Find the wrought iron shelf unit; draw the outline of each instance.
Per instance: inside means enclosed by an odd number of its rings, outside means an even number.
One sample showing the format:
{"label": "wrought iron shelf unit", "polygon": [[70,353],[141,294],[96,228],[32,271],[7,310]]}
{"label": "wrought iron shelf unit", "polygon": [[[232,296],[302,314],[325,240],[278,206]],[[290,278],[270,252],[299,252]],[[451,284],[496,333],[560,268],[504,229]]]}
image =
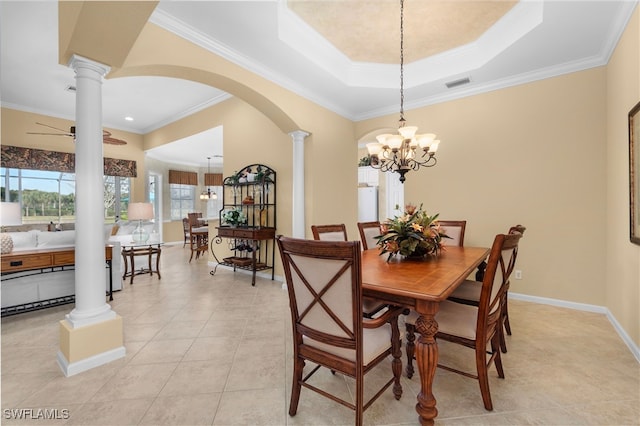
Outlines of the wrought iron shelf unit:
{"label": "wrought iron shelf unit", "polygon": [[[252,285],[255,285],[256,272],[271,269],[271,279],[274,279],[275,240],[276,230],[276,171],[263,164],[252,164],[242,168],[240,172],[223,179],[223,204],[219,214],[220,224],[217,228],[217,236],[211,240],[211,251],[218,265],[209,273],[214,276],[219,264],[237,269],[248,270],[252,272]],[[222,243],[226,241],[231,255],[219,259],[213,248]],[[241,220],[237,223],[232,221],[231,211]]]}

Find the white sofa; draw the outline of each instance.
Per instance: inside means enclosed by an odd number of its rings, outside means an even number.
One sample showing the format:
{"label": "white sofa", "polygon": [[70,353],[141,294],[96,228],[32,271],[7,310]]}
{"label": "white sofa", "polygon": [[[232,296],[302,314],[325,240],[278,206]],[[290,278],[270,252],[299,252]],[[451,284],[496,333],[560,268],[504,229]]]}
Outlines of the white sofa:
{"label": "white sofa", "polygon": [[[1,292],[1,307],[4,308],[73,295],[75,291],[75,272],[72,267],[66,268],[56,268],[55,272],[38,273],[38,271],[25,271],[2,275]],[[29,250],[73,247],[75,243],[75,231],[71,230],[54,232],[36,231],[6,233],[13,239],[13,253]],[[113,245],[111,275],[114,291],[122,290],[122,273],[123,269],[120,245],[116,240],[108,243]],[[104,240],[108,241],[111,233],[112,225],[105,225],[104,232]],[[106,285],[106,291],[109,291],[109,271],[105,263]]]}

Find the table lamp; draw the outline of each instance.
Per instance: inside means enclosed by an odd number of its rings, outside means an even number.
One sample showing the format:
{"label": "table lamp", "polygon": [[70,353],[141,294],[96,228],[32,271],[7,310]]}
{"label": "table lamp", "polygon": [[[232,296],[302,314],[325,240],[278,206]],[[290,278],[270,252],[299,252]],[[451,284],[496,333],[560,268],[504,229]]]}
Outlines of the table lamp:
{"label": "table lamp", "polygon": [[149,238],[149,234],[142,226],[142,220],[150,220],[154,218],[153,205],[150,203],[130,203],[128,207],[128,220],[138,220],[138,225],[132,234],[133,241],[137,243],[145,243]]}
{"label": "table lamp", "polygon": [[4,233],[4,227],[7,226],[21,225],[22,223],[21,208],[19,203],[5,202],[0,202],[0,223],[3,232],[0,237],[0,254],[9,254],[13,249],[13,241],[10,235]]}

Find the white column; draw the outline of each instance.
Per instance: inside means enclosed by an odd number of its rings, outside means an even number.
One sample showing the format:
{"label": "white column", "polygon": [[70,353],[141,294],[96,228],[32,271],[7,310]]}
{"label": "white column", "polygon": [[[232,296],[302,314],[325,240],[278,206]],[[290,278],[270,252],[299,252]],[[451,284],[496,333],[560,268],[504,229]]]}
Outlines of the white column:
{"label": "white column", "polygon": [[73,329],[114,318],[115,314],[106,302],[105,295],[106,284],[105,269],[105,243],[103,235],[104,221],[103,151],[102,108],[102,80],[110,68],[85,58],[73,55],[69,63],[76,73],[76,138],[75,143],[76,203],[75,246],[75,308],[65,317]]}
{"label": "white column", "polygon": [[293,177],[292,216],[292,236],[296,238],[305,238],[305,205],[304,154],[304,142],[309,133],[301,130],[297,130],[289,133],[293,140]]}

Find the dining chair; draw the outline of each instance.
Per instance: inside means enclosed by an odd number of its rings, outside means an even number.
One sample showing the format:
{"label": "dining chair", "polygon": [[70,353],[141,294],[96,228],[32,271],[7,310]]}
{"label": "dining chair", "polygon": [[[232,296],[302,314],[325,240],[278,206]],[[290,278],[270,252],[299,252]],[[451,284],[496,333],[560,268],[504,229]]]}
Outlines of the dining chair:
{"label": "dining chair", "polygon": [[[296,415],[302,387],[316,392],[355,411],[355,425],[362,425],[364,411],[392,384],[395,399],[399,400],[403,392],[400,380],[401,370],[400,337],[398,327],[398,317],[404,308],[392,307],[375,319],[364,318],[362,310],[362,288],[361,249],[359,241],[321,241],[298,239],[279,236],[276,239],[283,264],[289,299],[293,333],[293,379],[289,411],[290,416]],[[332,393],[327,389],[307,382],[323,366],[333,373],[338,372],[355,379],[355,398],[344,399]],[[378,392],[365,402],[364,397],[364,376],[378,364],[388,362],[389,354],[393,358],[391,365],[391,378],[385,380]],[[376,384],[381,380],[381,374],[376,374]],[[311,370],[305,374],[305,365]]]}
{"label": "dining chair", "polygon": [[347,235],[346,228],[344,224],[332,224],[328,225],[312,225],[311,227],[313,235],[315,240],[332,241],[347,241]]}
{"label": "dining chair", "polygon": [[445,245],[458,246],[463,246],[466,226],[466,220],[438,220],[438,223],[441,228],[445,230],[446,234],[449,238],[443,238],[441,242]]}
{"label": "dining chair", "polygon": [[197,260],[200,256],[200,255],[208,250],[208,226],[203,226],[198,219],[202,217],[202,212],[196,212],[194,213],[188,213],[189,231],[191,237],[190,240],[190,247],[191,253],[189,261],[190,263],[194,256]]}
{"label": "dining chair", "polygon": [[[445,230],[446,234],[449,238],[443,238],[442,240],[443,244],[451,246],[463,246],[466,226],[466,220],[438,220],[439,226]],[[415,321],[418,315],[414,313],[405,317],[406,349],[407,362],[406,371],[407,375],[410,379],[414,374],[413,361],[415,354]]]}
{"label": "dining chair", "polygon": [[362,246],[364,250],[372,249],[376,247],[378,240],[374,237],[381,235],[380,225],[380,221],[373,221],[369,222],[358,222],[357,224],[359,231],[361,239]]}
{"label": "dining chair", "polygon": [[[477,306],[479,302],[482,284],[482,280],[478,280],[479,276],[476,276],[476,280],[465,280],[461,285],[456,288],[449,298],[450,301]],[[512,335],[509,319],[508,310],[508,291],[510,286],[510,282],[507,282],[504,294],[503,313],[501,322],[507,335]],[[509,234],[518,233],[522,236],[527,228],[519,224],[509,228]],[[501,349],[503,353],[507,352],[505,333],[501,333]],[[517,257],[517,248],[514,257],[514,264]]]}
{"label": "dining chair", "polygon": [[[346,226],[343,224],[333,224],[329,225],[312,225],[311,229],[315,240],[330,241],[348,241]],[[376,300],[364,297],[363,302],[363,313],[366,318],[372,318],[387,307],[387,304],[381,302]]]}
{"label": "dining chair", "polygon": [[[436,335],[436,340],[443,340],[470,348],[475,351],[476,374],[438,363],[439,368],[478,380],[485,409],[491,411],[493,407],[490,392],[488,376],[488,370],[492,363],[497,371],[499,378],[504,378],[500,347],[502,330],[502,317],[504,298],[510,276],[514,268],[519,241],[522,236],[519,232],[511,234],[498,234],[494,239],[487,263],[484,279],[481,285],[481,291],[478,306],[458,303],[447,300],[441,302],[435,319],[438,324],[438,331]],[[412,312],[413,316],[417,318],[417,314]]]}
{"label": "dining chair", "polygon": [[187,242],[190,241],[191,237],[190,231],[189,220],[188,218],[184,218],[182,219],[183,227],[184,239],[183,248],[185,247]]}

